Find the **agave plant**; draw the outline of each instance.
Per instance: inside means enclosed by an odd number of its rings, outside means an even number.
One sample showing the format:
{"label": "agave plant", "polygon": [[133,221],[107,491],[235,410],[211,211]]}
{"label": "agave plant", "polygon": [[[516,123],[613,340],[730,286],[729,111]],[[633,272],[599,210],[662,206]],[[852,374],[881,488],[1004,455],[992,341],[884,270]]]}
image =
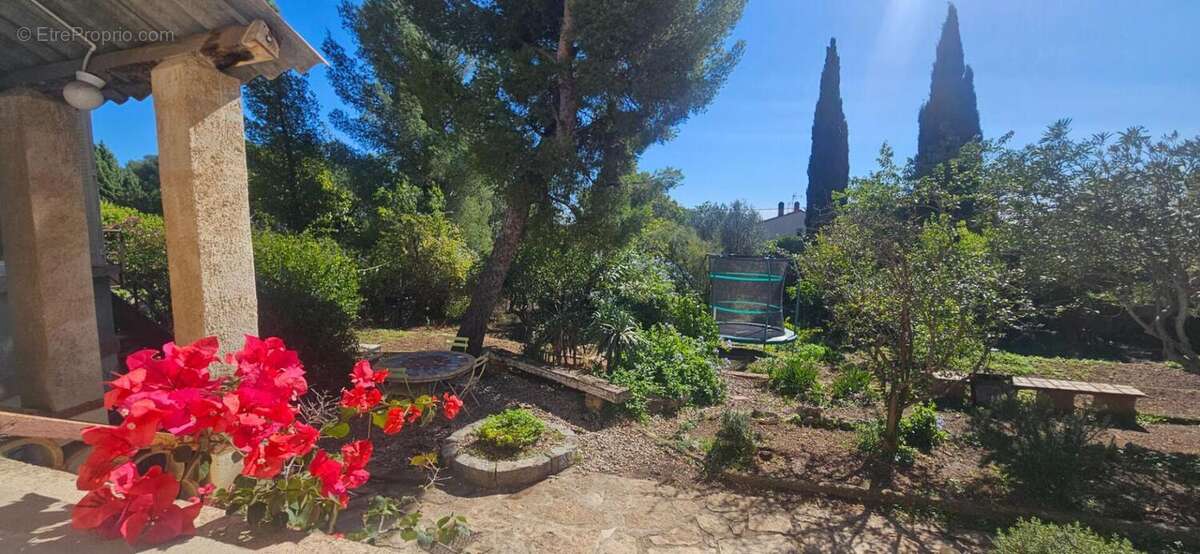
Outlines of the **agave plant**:
{"label": "agave plant", "polygon": [[600,307],[594,314],[592,334],[609,370],[615,369],[619,363],[620,357],[623,353],[641,342],[640,327],[635,317],[627,311],[607,303],[602,303]]}

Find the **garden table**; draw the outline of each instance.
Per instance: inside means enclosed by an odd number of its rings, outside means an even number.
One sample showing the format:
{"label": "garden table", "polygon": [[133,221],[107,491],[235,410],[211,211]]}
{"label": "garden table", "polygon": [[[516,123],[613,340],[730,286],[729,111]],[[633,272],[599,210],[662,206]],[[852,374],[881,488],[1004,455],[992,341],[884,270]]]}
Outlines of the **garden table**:
{"label": "garden table", "polygon": [[388,382],[409,385],[430,385],[456,378],[470,371],[476,358],[466,353],[450,351],[415,351],[383,354],[372,364],[375,368],[389,370]]}

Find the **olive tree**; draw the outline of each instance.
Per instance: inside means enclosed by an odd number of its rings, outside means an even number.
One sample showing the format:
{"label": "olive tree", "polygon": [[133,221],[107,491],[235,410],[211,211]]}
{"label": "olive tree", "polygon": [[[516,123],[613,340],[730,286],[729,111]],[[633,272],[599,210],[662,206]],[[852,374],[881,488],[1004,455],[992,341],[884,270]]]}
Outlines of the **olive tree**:
{"label": "olive tree", "polygon": [[[856,179],[844,195],[832,223],[822,229],[799,260],[803,277],[820,291],[835,324],[843,332],[849,347],[859,350],[883,387],[886,417],[885,452],[892,455],[898,447],[898,423],[905,408],[924,396],[926,380],[938,370],[974,371],[984,367],[990,348],[1021,313],[1020,295],[1010,281],[1012,274],[992,253],[987,235],[971,231],[965,223],[951,219],[958,200],[927,180],[907,181],[893,162],[886,146],[880,159],[881,169],[864,178]],[[940,208],[930,213],[929,206]]]}
{"label": "olive tree", "polygon": [[1194,372],[1200,372],[1195,319],[1200,315],[1200,137],[1182,141],[1175,133],[1155,142],[1142,128],[1133,128],[1115,136],[1102,134],[1080,141],[1069,138],[1069,122],[1064,120],[1053,124],[1040,142],[1000,157],[993,171],[1000,185],[1001,227],[1014,257],[1041,281],[1060,285],[1118,304],[1148,334],[1161,342],[1163,356]]}

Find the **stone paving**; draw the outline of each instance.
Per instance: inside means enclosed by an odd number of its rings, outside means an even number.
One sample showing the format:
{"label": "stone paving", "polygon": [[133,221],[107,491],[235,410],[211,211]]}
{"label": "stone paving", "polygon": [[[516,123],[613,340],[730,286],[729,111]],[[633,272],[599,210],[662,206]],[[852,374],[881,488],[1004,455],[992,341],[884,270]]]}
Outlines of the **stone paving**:
{"label": "stone paving", "polygon": [[429,518],[452,513],[465,515],[476,534],[466,552],[526,553],[670,553],[713,552],[732,553],[837,552],[971,552],[984,550],[987,538],[975,533],[958,533],[952,537],[932,522],[911,522],[911,518],[867,510],[861,506],[785,496],[760,497],[738,494],[719,488],[703,491],[573,468],[517,493],[479,496],[460,496],[440,490],[432,491],[423,498],[422,509]]}

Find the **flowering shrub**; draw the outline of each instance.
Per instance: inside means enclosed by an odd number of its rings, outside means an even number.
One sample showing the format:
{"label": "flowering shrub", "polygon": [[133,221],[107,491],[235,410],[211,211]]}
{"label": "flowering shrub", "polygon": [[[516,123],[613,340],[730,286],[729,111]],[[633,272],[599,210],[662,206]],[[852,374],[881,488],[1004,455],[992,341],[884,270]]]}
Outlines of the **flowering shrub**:
{"label": "flowering shrub", "polygon": [[[399,432],[405,424],[426,423],[434,417],[439,403],[446,418],[453,419],[462,405],[456,396],[389,399],[376,387],[387,378],[387,371],[374,371],[366,361],[357,362],[351,374],[353,388],[343,391],[341,418],[319,429],[297,419],[299,398],[308,391],[304,369],[296,354],[279,339],[247,336],[244,347],[223,361],[237,367],[233,377],[213,378],[208,367],[218,362],[218,342],[213,336],[182,347],[168,342],[161,352],[143,349],[127,358],[128,372],[112,381],[104,399],[106,409],[115,410],[124,418],[119,426],[94,426],[83,430],[82,439],[94,448],[78,472],[77,487],[89,492],[72,510],[73,527],[93,530],[107,538],[121,537],[129,543],[157,544],[194,531],[193,522],[212,486],[199,487],[184,508],[174,504],[183,484],[194,485],[207,479],[214,456],[233,448],[242,459],[241,475],[229,489],[218,493],[232,512],[244,509],[252,523],[278,522],[304,529],[335,520],[338,510],[347,506],[349,491],[366,483],[373,446],[369,440],[352,441],[333,454],[315,447],[319,437],[344,438],[349,432],[348,418],[369,413],[371,421],[387,434]],[[142,474],[132,460],[138,450],[151,446],[160,432],[169,433],[176,447],[171,456],[185,465],[179,477],[152,466]]]}

